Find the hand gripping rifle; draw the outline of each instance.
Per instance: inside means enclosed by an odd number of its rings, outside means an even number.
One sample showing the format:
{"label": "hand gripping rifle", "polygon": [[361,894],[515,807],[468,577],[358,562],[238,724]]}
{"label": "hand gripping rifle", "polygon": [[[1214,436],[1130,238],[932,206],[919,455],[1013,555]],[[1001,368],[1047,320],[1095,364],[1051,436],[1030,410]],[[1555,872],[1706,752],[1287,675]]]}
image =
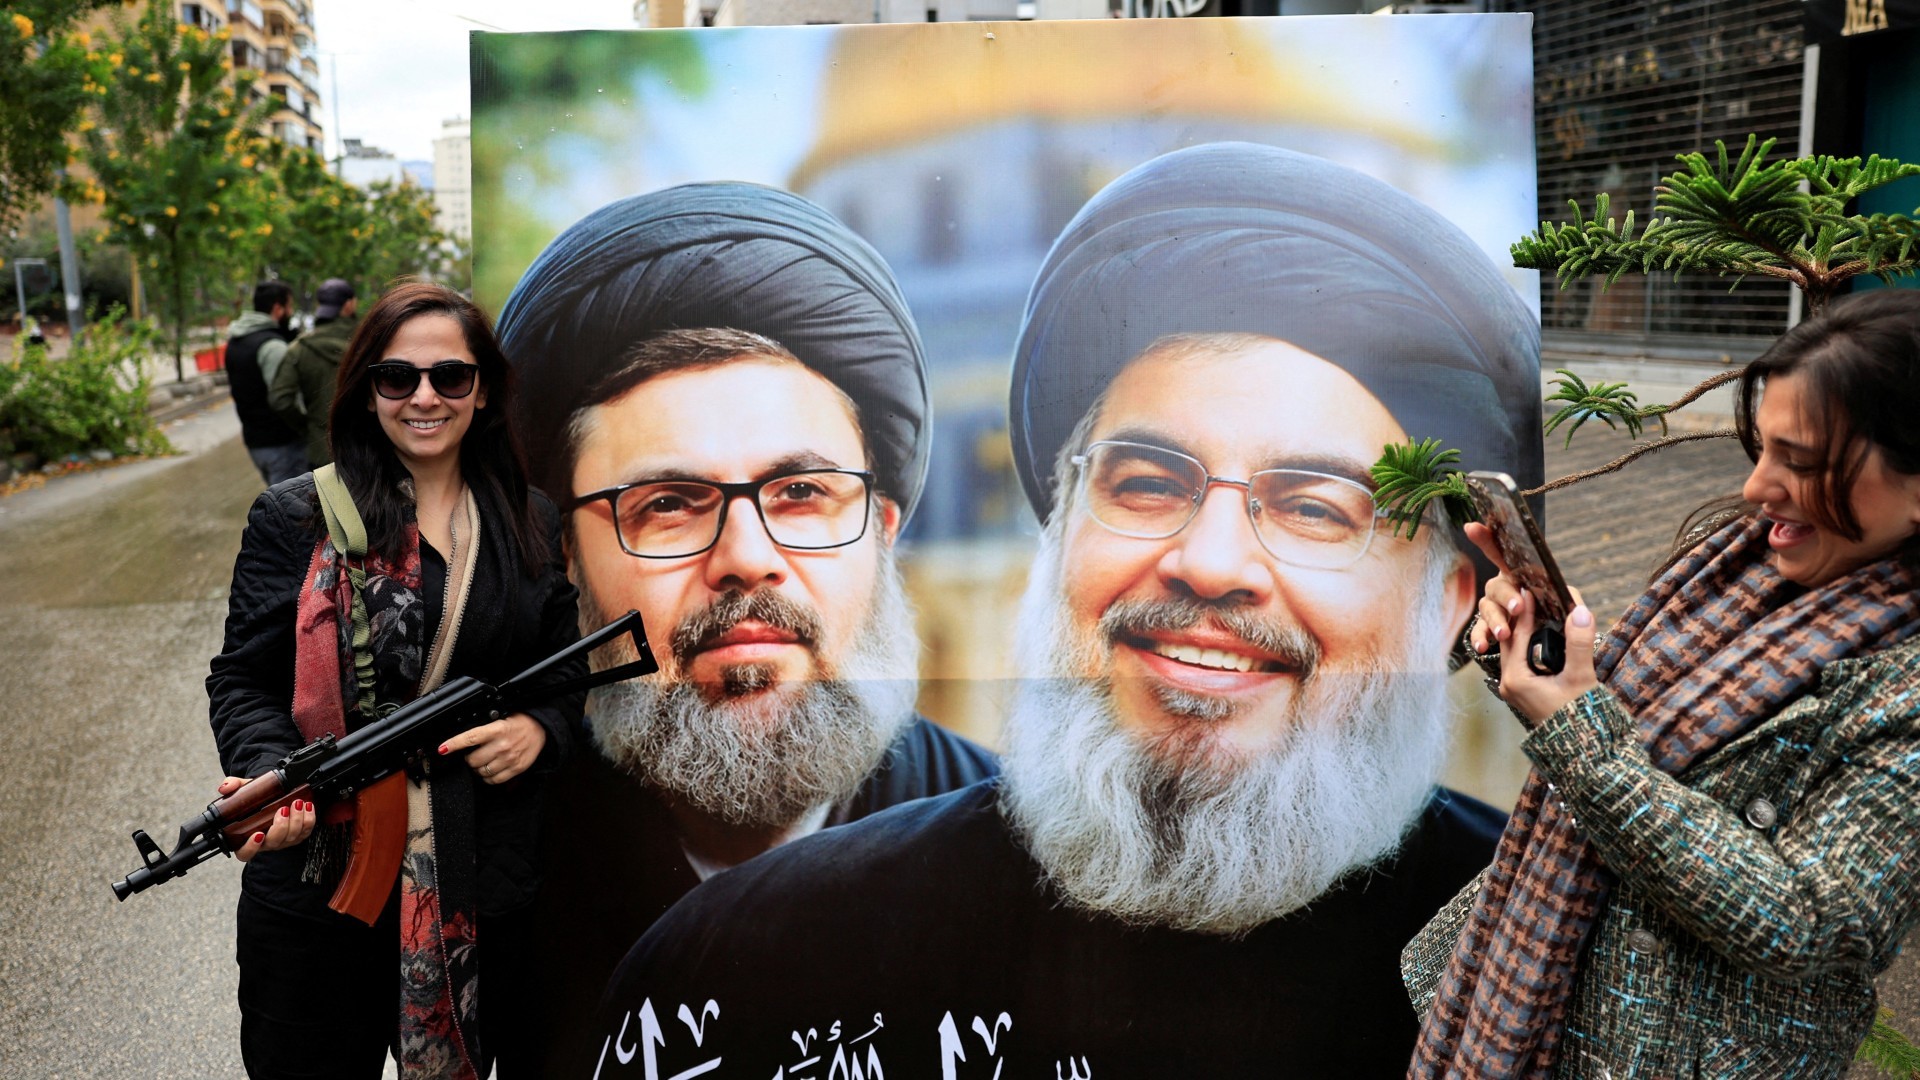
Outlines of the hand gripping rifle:
{"label": "hand gripping rifle", "polygon": [[[496,687],[465,675],[338,739],[331,732],[286,756],[277,765],[182,824],[174,851],[166,855],[142,829],[131,834],[144,865],[111,886],[119,900],[175,877],[217,854],[230,854],[269,825],[281,807],[302,799],[324,806],[352,799],[352,840],[345,873],[328,906],[372,926],[385,905],[397,876],[405,846],[407,766],[428,757],[440,743],[466,729],[520,711],[524,706],[657,671],[638,612],[631,612]],[[631,633],[639,660],[586,675],[540,685],[549,672],[621,636]]]}

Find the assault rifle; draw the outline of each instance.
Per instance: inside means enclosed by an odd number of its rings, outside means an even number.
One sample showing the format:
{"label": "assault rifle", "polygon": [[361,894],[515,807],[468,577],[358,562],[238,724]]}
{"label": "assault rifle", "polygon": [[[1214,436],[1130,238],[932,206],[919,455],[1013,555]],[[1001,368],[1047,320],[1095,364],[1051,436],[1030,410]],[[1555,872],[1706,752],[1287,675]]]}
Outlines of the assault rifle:
{"label": "assault rifle", "polygon": [[[390,895],[405,847],[408,765],[426,759],[444,740],[474,726],[520,711],[524,706],[657,671],[638,612],[631,612],[496,687],[468,675],[447,682],[432,692],[338,739],[331,732],[287,755],[274,767],[182,824],[174,851],[166,855],[142,829],[131,834],[144,865],[111,886],[119,900],[175,877],[217,854],[232,854],[256,832],[264,831],[282,806],[309,799],[322,809],[352,799],[352,839],[345,873],[328,906],[372,926]],[[639,658],[625,665],[541,685],[548,673],[629,632]]]}

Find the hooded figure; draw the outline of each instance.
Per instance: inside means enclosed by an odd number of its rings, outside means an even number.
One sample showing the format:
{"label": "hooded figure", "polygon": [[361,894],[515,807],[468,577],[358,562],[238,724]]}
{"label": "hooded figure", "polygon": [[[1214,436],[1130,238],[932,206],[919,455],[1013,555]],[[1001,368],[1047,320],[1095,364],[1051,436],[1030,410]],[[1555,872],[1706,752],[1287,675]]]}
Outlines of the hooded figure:
{"label": "hooded figure", "polygon": [[536,484],[564,501],[572,468],[561,446],[567,418],[592,383],[615,369],[634,341],[659,330],[720,326],[771,337],[838,386],[856,403],[881,490],[909,517],[927,468],[929,400],[922,343],[908,307],[885,262],[874,249],[821,207],[785,191],[736,181],[689,184],[620,200],[587,215],[556,238],[530,266],[505,304],[498,326],[502,345],[528,386],[520,418]]}

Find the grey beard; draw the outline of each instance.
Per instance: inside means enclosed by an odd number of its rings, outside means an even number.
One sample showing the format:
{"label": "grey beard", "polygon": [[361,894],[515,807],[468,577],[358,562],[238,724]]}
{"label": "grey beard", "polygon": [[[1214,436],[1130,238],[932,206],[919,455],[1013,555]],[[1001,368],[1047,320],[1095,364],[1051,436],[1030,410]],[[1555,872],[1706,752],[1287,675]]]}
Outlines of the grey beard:
{"label": "grey beard", "polygon": [[[747,664],[726,669],[718,686],[704,686],[682,675],[694,627],[708,612],[695,613],[665,637],[670,643],[657,674],[594,690],[590,707],[592,732],[602,753],[631,774],[725,824],[754,827],[787,827],[812,808],[849,799],[872,772],[901,730],[911,722],[917,690],[919,640],[891,549],[883,546],[872,603],[839,665],[816,653],[817,678],[780,685],[770,666]],[[580,583],[583,630],[589,631],[606,620],[583,578]],[[632,657],[631,643],[623,638],[614,656],[596,655],[596,667],[610,666]],[[726,606],[724,598],[707,612]]]}
{"label": "grey beard", "polygon": [[1233,711],[1220,699],[1174,691],[1158,695],[1168,711],[1193,721],[1178,737],[1151,746],[1117,726],[1110,682],[1078,674],[1102,668],[1108,647],[1106,634],[1075,631],[1061,595],[1058,542],[1048,536],[1022,603],[1016,646],[1022,669],[1007,728],[1001,808],[1027,848],[1068,903],[1133,923],[1236,936],[1310,904],[1344,876],[1391,856],[1427,802],[1444,762],[1450,730],[1444,683],[1444,591],[1448,559],[1434,558],[1410,613],[1416,625],[1404,657],[1378,657],[1367,671],[1335,671],[1317,662],[1284,722],[1281,743],[1255,757],[1223,761],[1211,745],[1210,724]]}

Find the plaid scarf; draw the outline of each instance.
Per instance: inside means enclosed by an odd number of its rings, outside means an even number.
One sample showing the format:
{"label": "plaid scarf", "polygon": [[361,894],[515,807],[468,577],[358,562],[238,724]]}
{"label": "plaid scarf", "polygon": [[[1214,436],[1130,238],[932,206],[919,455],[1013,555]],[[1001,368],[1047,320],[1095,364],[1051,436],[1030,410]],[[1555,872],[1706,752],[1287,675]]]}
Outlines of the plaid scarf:
{"label": "plaid scarf", "polygon": [[[1637,733],[1655,767],[1672,776],[1766,719],[1813,686],[1827,663],[1884,649],[1920,631],[1920,613],[1912,598],[1920,577],[1896,559],[1884,559],[1809,592],[1787,581],[1767,562],[1769,522],[1744,516],[1714,532],[1657,579],[1604,639],[1595,658],[1597,675],[1635,718]],[[1547,781],[1531,772],[1421,1027],[1409,1078],[1537,1078],[1552,1075],[1583,943],[1606,901],[1610,878],[1592,845],[1548,794]]]}
{"label": "plaid scarf", "polygon": [[[330,535],[317,541],[296,607],[294,720],[305,742],[330,732],[338,737],[438,686],[444,678],[462,617],[476,559],[479,517],[470,491],[456,510],[443,616],[431,648],[427,648],[418,526],[407,525],[405,549],[393,556],[372,552],[355,561],[336,549]],[[430,761],[408,785],[407,838],[400,879],[399,1065],[403,1079],[476,1080],[482,1073],[476,1026],[478,994],[474,909],[474,790],[470,771],[456,763],[434,775]],[[352,801],[329,804],[310,843],[305,879],[333,885],[343,872],[351,835]]]}

